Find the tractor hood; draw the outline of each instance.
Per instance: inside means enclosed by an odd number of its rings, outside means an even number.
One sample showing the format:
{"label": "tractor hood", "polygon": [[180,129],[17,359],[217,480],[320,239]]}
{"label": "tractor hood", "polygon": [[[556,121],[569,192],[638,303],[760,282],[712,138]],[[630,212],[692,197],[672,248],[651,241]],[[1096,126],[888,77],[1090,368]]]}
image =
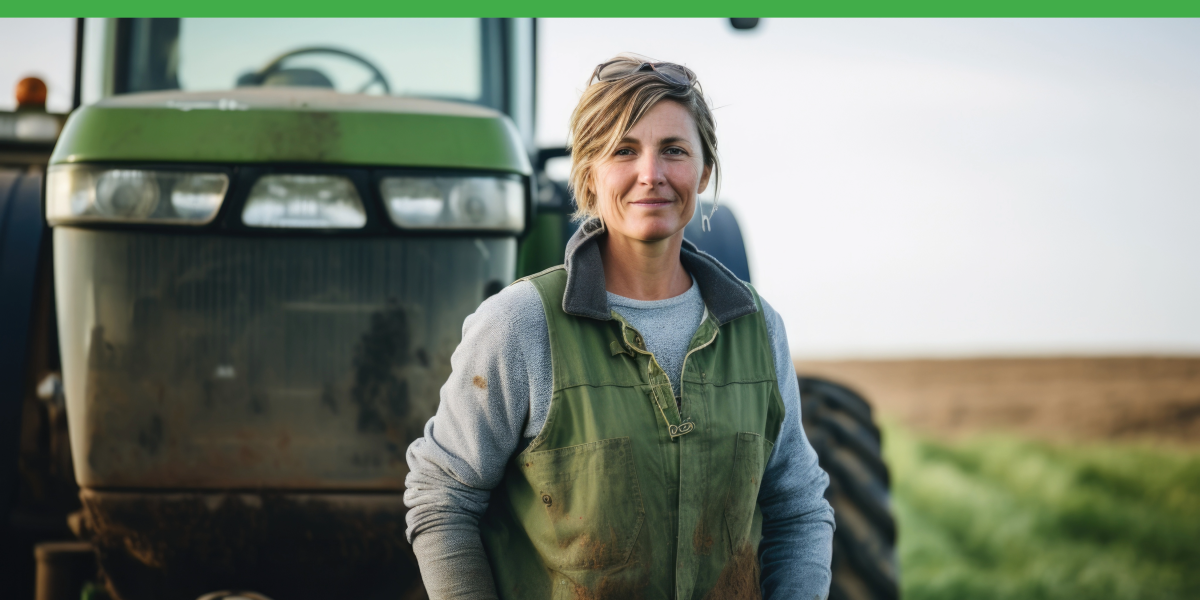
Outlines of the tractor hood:
{"label": "tractor hood", "polygon": [[154,92],[116,96],[82,108],[70,115],[49,164],[117,161],[244,164],[297,163],[368,166],[476,169],[531,175],[529,159],[512,122],[502,113],[475,105],[422,99],[342,94],[328,90],[305,88],[249,88],[217,92]]}

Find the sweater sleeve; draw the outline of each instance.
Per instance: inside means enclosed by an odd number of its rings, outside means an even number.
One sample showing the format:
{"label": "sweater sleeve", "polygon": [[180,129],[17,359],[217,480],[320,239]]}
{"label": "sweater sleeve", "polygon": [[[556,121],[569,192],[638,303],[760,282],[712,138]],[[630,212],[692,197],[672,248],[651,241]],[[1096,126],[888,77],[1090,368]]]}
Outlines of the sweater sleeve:
{"label": "sweater sleeve", "polygon": [[442,388],[438,411],[425,425],[424,436],[412,442],[406,454],[410,473],[406,476],[407,534],[415,552],[429,598],[486,599],[497,598],[490,567],[480,537],[479,522],[487,508],[490,492],[502,479],[507,461],[518,447],[524,430],[541,423],[530,423],[531,395],[535,410],[534,420],[542,422],[550,385],[542,380],[550,370],[547,326],[539,295],[531,283],[521,282],[491,297],[464,321],[462,339],[451,358],[452,373]]}
{"label": "sweater sleeve", "polygon": [[818,464],[816,455],[803,430],[798,382],[782,319],[763,299],[764,315],[772,345],[779,388],[785,408],[785,416],[776,445],[766,467],[758,500],[763,516],[762,539],[759,552],[763,598],[767,600],[791,599],[806,600],[824,600],[828,595],[831,579],[832,540],[834,528],[833,510],[823,496],[830,480]]}

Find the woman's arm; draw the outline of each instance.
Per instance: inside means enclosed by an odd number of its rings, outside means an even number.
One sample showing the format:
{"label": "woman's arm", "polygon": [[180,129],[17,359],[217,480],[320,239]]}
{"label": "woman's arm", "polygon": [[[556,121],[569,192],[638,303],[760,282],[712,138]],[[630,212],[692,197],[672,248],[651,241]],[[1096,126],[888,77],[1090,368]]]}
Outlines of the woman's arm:
{"label": "woman's arm", "polygon": [[462,340],[451,357],[452,373],[441,390],[441,401],[436,415],[427,422],[423,437],[413,441],[406,454],[410,472],[406,478],[407,534],[417,557],[429,598],[496,599],[493,579],[479,533],[479,522],[487,508],[490,492],[502,479],[507,461],[517,448],[530,421],[541,424],[545,414],[530,415],[531,404],[537,414],[548,408],[552,382],[543,380],[551,373],[547,326],[540,298],[533,285],[523,281],[502,291],[486,301],[464,321]]}
{"label": "woman's arm", "polygon": [[772,344],[779,389],[785,406],[785,418],[764,475],[758,501],[763,515],[763,534],[759,554],[762,570],[762,589],[765,600],[781,599],[822,600],[828,595],[831,578],[830,568],[834,525],[833,512],[823,495],[828,485],[828,475],[818,466],[816,453],[809,443],[802,427],[799,388],[782,320],[776,312],[763,300],[764,315]]}

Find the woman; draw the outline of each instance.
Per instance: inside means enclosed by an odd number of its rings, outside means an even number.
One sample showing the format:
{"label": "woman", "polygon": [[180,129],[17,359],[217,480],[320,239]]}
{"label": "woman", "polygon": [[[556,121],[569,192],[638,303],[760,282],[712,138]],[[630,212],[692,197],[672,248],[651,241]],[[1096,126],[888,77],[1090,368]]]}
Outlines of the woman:
{"label": "woman", "polygon": [[565,265],[525,278],[484,302],[466,321],[438,412],[408,451],[408,530],[430,598],[770,598],[822,599],[828,594],[833,518],[823,495],[828,480],[801,428],[798,387],[781,319],[750,287],[682,237],[718,164],[713,118],[693,73],[682,66],[622,56],[598,66],[571,119],[572,187],[583,224],[567,245]]}

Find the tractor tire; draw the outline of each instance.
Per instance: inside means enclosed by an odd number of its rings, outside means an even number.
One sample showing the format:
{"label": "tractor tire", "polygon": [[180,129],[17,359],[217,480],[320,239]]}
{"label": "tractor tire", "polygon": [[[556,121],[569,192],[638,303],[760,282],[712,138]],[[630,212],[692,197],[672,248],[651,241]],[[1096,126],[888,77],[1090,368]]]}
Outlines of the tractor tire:
{"label": "tractor tire", "polygon": [[888,469],[881,456],[881,434],[873,420],[870,405],[859,395],[845,386],[818,378],[799,377],[804,430],[818,456],[820,466],[829,474],[830,483],[825,496],[834,510],[836,527],[833,548],[830,600],[891,600],[899,597],[898,570],[895,552],[896,528],[890,505],[890,483]]}

